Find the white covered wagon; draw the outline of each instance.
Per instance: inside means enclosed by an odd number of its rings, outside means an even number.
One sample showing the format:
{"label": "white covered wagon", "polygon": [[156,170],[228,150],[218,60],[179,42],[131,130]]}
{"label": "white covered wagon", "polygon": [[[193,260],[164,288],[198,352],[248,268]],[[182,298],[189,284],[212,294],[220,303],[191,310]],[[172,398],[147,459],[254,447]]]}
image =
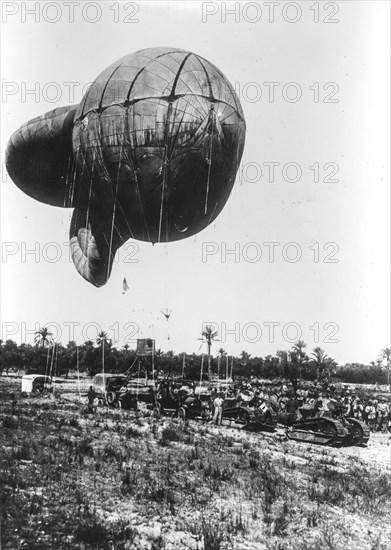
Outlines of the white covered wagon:
{"label": "white covered wagon", "polygon": [[53,391],[53,385],[50,377],[43,375],[38,375],[24,375],[22,378],[22,384],[21,391],[29,393],[45,393]]}

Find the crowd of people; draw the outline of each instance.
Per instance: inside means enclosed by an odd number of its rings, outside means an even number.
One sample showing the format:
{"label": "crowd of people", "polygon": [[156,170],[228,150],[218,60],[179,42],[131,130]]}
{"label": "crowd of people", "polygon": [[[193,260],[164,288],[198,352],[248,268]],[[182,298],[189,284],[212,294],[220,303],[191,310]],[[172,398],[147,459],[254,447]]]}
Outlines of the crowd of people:
{"label": "crowd of people", "polygon": [[233,400],[245,406],[252,407],[260,407],[262,411],[270,407],[277,415],[286,414],[293,415],[297,420],[312,416],[326,416],[336,418],[340,416],[356,418],[366,423],[372,432],[391,431],[391,395],[388,400],[382,397],[358,395],[347,389],[326,384],[320,385],[316,383],[311,385],[298,384],[294,386],[290,383],[281,383],[273,385],[263,385],[256,382],[245,382],[236,387],[232,385],[227,387],[223,390],[216,387],[212,389],[212,399],[215,423],[221,424],[222,411],[227,400]]}
{"label": "crowd of people", "polygon": [[[345,387],[324,383],[293,383],[286,381],[277,381],[273,383],[262,383],[257,380],[244,381],[221,385],[213,382],[208,388],[204,386],[197,386],[194,382],[184,383],[177,380],[160,380],[156,389],[155,400],[171,399],[174,409],[176,402],[178,406],[189,397],[207,393],[209,397],[209,407],[214,423],[218,425],[222,423],[224,408],[232,406],[254,407],[265,413],[267,410],[271,410],[280,418],[290,416],[291,420],[322,416],[334,418],[343,417],[355,418],[364,422],[372,432],[391,432],[391,394],[387,399],[375,392],[371,395],[366,395],[363,389],[352,391]],[[92,407],[96,393],[91,385],[87,395],[89,407]]]}

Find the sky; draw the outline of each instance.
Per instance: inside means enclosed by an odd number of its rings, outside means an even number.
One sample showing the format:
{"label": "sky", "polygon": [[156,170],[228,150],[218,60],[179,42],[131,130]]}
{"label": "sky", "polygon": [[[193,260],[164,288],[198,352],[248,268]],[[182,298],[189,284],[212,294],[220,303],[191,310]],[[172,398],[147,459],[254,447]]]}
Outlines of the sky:
{"label": "sky", "polygon": [[[57,342],[93,340],[101,329],[120,347],[127,343],[134,349],[137,338],[155,337],[157,349],[191,353],[206,350],[199,338],[204,325],[212,323],[219,334],[212,351],[222,348],[231,356],[245,350],[253,356],[263,356],[291,348],[297,338],[306,341],[308,354],[318,345],[339,363],[376,361],[381,348],[390,347],[390,229],[389,36],[390,3],[381,1],[245,3],[189,2],[109,2],[3,2],[1,52],[2,73],[1,178],[1,338],[31,343],[36,329],[48,325]],[[72,210],[49,206],[31,199],[15,186],[3,167],[8,138],[24,122],[57,107],[79,103],[87,87],[108,65],[131,52],[154,46],[173,46],[197,53],[214,63],[234,86],[242,104],[247,127],[245,148],[236,182],[228,202],[215,222],[195,236],[179,242],[155,245],[131,240],[119,251],[108,283],[99,289],[89,284],[77,273],[69,256],[68,235]],[[125,276],[130,289],[123,295],[122,282]],[[172,312],[168,322],[161,311],[166,308]]]}

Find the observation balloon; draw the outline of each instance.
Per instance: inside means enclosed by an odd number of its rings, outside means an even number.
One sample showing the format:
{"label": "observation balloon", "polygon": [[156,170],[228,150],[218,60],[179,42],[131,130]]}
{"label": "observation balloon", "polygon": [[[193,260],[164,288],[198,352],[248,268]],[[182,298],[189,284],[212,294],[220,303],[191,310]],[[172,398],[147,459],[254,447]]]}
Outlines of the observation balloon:
{"label": "observation balloon", "polygon": [[170,242],[190,237],[207,227],[221,212],[231,192],[244,147],[245,135],[245,120],[239,100],[232,86],[218,68],[199,55],[175,48],[150,48],[125,56],[101,73],[87,91],[79,105],[57,108],[24,124],[10,139],[6,155],[7,170],[16,185],[34,199],[51,205],[74,208],[70,230],[71,255],[77,270],[85,279],[96,286],[103,286],[109,278],[116,250],[130,238],[155,243]]}

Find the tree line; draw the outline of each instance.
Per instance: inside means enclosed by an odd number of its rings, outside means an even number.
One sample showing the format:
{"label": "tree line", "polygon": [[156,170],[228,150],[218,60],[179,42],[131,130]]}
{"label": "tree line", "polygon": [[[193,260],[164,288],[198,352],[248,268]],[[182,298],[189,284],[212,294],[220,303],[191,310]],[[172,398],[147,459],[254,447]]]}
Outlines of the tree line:
{"label": "tree line", "polygon": [[143,375],[153,367],[156,372],[166,376],[182,376],[188,379],[196,380],[202,378],[207,380],[213,377],[226,378],[252,377],[268,379],[283,378],[290,379],[294,384],[297,380],[320,381],[324,379],[349,383],[389,384],[391,353],[390,347],[381,350],[378,358],[369,364],[351,363],[340,365],[320,347],[316,347],[307,354],[305,341],[299,340],[288,350],[277,350],[275,354],[262,357],[253,357],[244,350],[239,356],[228,356],[226,351],[221,347],[213,357],[211,351],[217,340],[218,333],[208,326],[201,332],[201,339],[206,346],[206,353],[175,353],[171,351],[163,352],[159,349],[155,350],[153,361],[151,357],[138,357],[135,350],[129,348],[127,344],[120,349],[116,348],[105,332],[99,333],[95,341],[89,340],[78,346],[74,340],[65,345],[53,341],[51,332],[44,326],[35,333],[34,345],[23,343],[19,345],[12,340],[0,341],[0,371],[8,374],[10,369],[23,370],[27,373],[47,374],[51,376],[68,376],[70,371],[78,371],[92,376],[101,371],[117,373],[125,373],[132,367],[135,374]]}

